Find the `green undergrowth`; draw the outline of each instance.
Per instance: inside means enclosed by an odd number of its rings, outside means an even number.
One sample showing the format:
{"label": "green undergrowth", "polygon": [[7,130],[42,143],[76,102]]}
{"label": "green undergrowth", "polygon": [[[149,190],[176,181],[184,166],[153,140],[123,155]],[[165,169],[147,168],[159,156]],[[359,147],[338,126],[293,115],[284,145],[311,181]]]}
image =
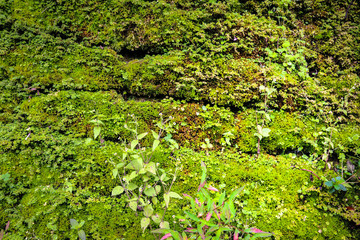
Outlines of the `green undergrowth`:
{"label": "green undergrowth", "polygon": [[[76,2],[54,1],[30,1],[26,3],[12,0],[3,0],[1,6],[3,13],[0,24],[5,29],[1,32],[2,46],[0,65],[5,84],[15,86],[21,91],[33,91],[48,92],[71,89],[93,91],[114,89],[142,97],[159,97],[168,96],[187,100],[208,102],[212,104],[242,108],[253,107],[262,100],[258,90],[261,85],[273,84],[279,95],[273,102],[274,107],[287,111],[307,109],[313,105],[312,100],[323,101],[334,110],[342,107],[345,98],[350,119],[358,121],[359,111],[358,99],[360,86],[356,61],[359,57],[359,52],[356,35],[358,31],[356,14],[351,14],[351,21],[341,22],[338,15],[333,16],[333,22],[318,26],[319,22],[308,18],[313,14],[318,14],[310,3],[298,3],[286,1],[281,4],[270,1],[253,6],[249,3],[238,3],[233,1],[215,2],[197,1],[193,3],[160,1],[155,4],[147,1],[110,1],[101,3],[90,0]],[[343,8],[343,3],[332,9]],[[359,11],[357,4],[351,10]],[[333,40],[334,46],[328,45]],[[323,15],[319,21],[324,21]]]}
{"label": "green undergrowth", "polygon": [[[75,237],[69,231],[69,219],[74,218],[86,221],[84,229],[88,237],[95,239],[147,238],[151,236],[140,233],[139,220],[127,207],[123,197],[111,197],[110,192],[115,183],[112,179],[110,161],[116,159],[121,153],[118,145],[110,142],[98,143],[86,143],[77,139],[72,139],[79,142],[73,148],[73,152],[64,152],[60,165],[50,164],[45,153],[34,158],[34,150],[24,150],[19,154],[4,154],[1,159],[1,171],[11,174],[9,180],[1,182],[2,190],[2,203],[1,222],[11,221],[10,239],[17,239],[25,236],[43,239],[55,233],[61,238]],[[257,160],[249,155],[228,151],[221,153],[212,153],[208,156],[203,152],[195,152],[190,149],[184,148],[173,153],[173,158],[168,150],[158,150],[154,160],[166,168],[173,168],[177,158],[180,162],[178,179],[174,186],[174,191],[181,193],[193,193],[198,187],[193,183],[198,181],[201,175],[197,167],[201,161],[205,162],[209,170],[207,182],[212,185],[218,185],[228,191],[240,186],[245,186],[243,193],[235,203],[240,212],[239,221],[249,225],[255,225],[263,230],[274,232],[276,239],[302,238],[335,239],[356,237],[356,232],[350,231],[341,216],[346,217],[346,212],[330,212],[325,209],[333,207],[332,196],[327,195],[321,188],[321,181],[310,179],[310,172],[297,170],[304,167],[319,174],[323,174],[304,159],[287,156],[277,156],[265,155]],[[167,218],[179,214],[180,208],[186,209],[188,204],[170,206]],[[340,203],[339,207],[346,208],[347,205],[356,204],[351,190],[341,197],[348,199],[346,203]],[[48,228],[48,223],[58,226],[55,231]],[[67,145],[58,148],[69,151]]]}
{"label": "green undergrowth", "polygon": [[[131,140],[131,133],[123,127],[136,119],[142,132],[157,129],[154,121],[172,116],[171,127],[166,131],[183,147],[173,153],[165,149],[159,150],[153,159],[168,169],[174,169],[175,159],[181,162],[178,179],[173,190],[180,193],[194,193],[200,175],[198,166],[202,160],[209,166],[208,182],[215,185],[226,184],[221,186],[228,191],[244,184],[246,190],[236,204],[240,211],[244,224],[255,224],[263,230],[274,232],[276,239],[302,238],[337,239],[342,236],[349,238],[356,236],[356,232],[349,229],[352,221],[357,221],[358,211],[349,212],[346,207],[358,205],[358,199],[354,198],[357,188],[351,189],[340,197],[347,201],[338,201],[336,196],[327,193],[318,179],[310,180],[311,173],[297,169],[308,169],[320,175],[325,174],[318,168],[314,168],[314,162],[318,161],[310,154],[323,151],[324,145],[321,132],[325,123],[313,122],[297,113],[274,112],[269,127],[272,133],[263,143],[263,150],[271,153],[292,152],[292,155],[265,155],[257,159],[250,154],[256,152],[254,111],[234,113],[227,108],[166,100],[161,102],[140,100],[125,100],[114,91],[99,92],[59,91],[51,94],[34,94],[15,109],[16,115],[3,114],[4,119],[0,129],[1,172],[10,174],[10,180],[2,182],[2,203],[1,222],[11,221],[13,227],[10,233],[13,239],[31,236],[42,239],[49,235],[56,234],[61,238],[74,237],[70,231],[68,219],[73,218],[86,221],[84,229],[88,235],[95,239],[122,238],[130,239],[151,237],[140,232],[139,221],[127,207],[123,197],[118,198],[109,196],[115,183],[111,174],[113,166],[109,163],[121,157],[121,141]],[[353,155],[352,150],[359,147],[356,137],[359,133],[357,125],[345,125],[332,135],[334,144],[341,142],[344,147],[342,152]],[[102,120],[100,136],[97,140],[93,139],[95,125],[90,121],[96,119]],[[179,214],[182,208],[186,209],[186,204],[181,207],[169,207],[168,217]],[[200,151],[206,138],[210,139],[214,147]],[[335,150],[333,158],[335,163],[339,153]],[[58,226],[52,231],[47,223]],[[144,146],[149,145],[149,139],[145,137]]]}
{"label": "green undergrowth", "polygon": [[[255,227],[274,234],[273,239],[359,239],[360,209],[359,194],[360,140],[360,39],[360,6],[358,1],[299,1],[281,0],[251,1],[115,0],[41,1],[0,0],[0,227],[6,230],[5,239],[77,239],[77,234],[70,226],[70,219],[86,222],[81,228],[89,239],[154,239],[149,230],[142,233],[140,219],[129,207],[124,194],[111,195],[117,183],[113,177],[113,162],[121,162],[124,144],[133,145],[134,135],[129,129],[137,128],[138,133],[150,133],[142,136],[141,150],[156,149],[152,160],[171,173],[180,168],[172,191],[194,195],[201,177],[200,162],[207,164],[207,183],[229,193],[241,186],[245,187],[235,202],[238,213],[236,221],[240,226]],[[189,208],[186,201],[174,198],[165,216],[172,229],[179,231],[176,217]],[[163,132],[159,121],[167,120],[167,127],[160,139],[154,139],[154,134]],[[166,199],[161,200],[154,212],[164,210]],[[214,193],[215,200],[220,194]]]}
{"label": "green undergrowth", "polygon": [[[235,113],[227,108],[221,107],[176,101],[170,99],[161,101],[135,100],[124,100],[122,96],[115,91],[91,92],[71,91],[60,91],[48,94],[29,93],[29,97],[16,108],[16,114],[10,114],[5,111],[0,115],[3,119],[3,129],[5,136],[2,141],[2,145],[9,149],[16,149],[22,138],[30,134],[29,139],[36,139],[46,133],[56,132],[77,137],[92,138],[95,125],[91,120],[100,120],[104,123],[101,127],[101,139],[119,142],[125,139],[129,139],[129,133],[123,127],[126,122],[132,121],[133,115],[139,121],[140,131],[148,131],[155,128],[155,121],[159,119],[161,114],[164,118],[173,117],[172,126],[169,132],[178,143],[182,146],[199,149],[207,137],[214,146],[213,151],[235,147],[239,150],[246,153],[256,153],[256,112],[251,110],[242,111]],[[264,139],[263,146],[264,150],[270,153],[301,152],[305,154],[314,153],[321,153],[324,147],[324,137],[329,137],[330,133],[326,130],[334,125],[328,123],[315,120],[298,112],[290,113],[282,111],[272,111],[271,120],[268,124],[271,134],[269,138]],[[354,123],[337,124],[336,128],[331,134],[332,142],[336,145],[341,144],[343,152],[351,152],[360,146],[356,140],[360,133],[358,125]],[[21,124],[10,123],[15,120],[22,120]]]}

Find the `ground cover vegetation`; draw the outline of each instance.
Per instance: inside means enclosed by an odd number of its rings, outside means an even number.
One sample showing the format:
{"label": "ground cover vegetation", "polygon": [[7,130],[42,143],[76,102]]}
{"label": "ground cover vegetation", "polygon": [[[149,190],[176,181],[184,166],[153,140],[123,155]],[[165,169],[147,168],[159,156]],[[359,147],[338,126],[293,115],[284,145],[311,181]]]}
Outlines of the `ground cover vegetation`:
{"label": "ground cover vegetation", "polygon": [[260,237],[271,239],[360,239],[360,77],[360,3],[356,0],[254,1],[113,0],[101,1],[89,0],[0,0],[0,230],[0,239],[254,239]]}

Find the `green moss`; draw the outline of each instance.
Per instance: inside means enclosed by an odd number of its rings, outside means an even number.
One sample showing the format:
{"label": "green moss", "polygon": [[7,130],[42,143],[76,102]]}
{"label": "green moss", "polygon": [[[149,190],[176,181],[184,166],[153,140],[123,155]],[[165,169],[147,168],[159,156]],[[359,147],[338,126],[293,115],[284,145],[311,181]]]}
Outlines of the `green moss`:
{"label": "green moss", "polygon": [[[341,1],[334,2],[292,1],[182,1],[143,1],[139,0],[109,1],[84,0],[72,1],[36,1],[2,0],[0,4],[0,129],[0,174],[10,173],[10,181],[0,181],[0,228],[10,219],[9,239],[39,238],[44,239],[57,235],[61,239],[77,239],[76,231],[70,230],[69,218],[85,221],[84,230],[90,239],[152,239],[148,233],[141,233],[138,220],[127,206],[124,198],[109,196],[116,183],[111,174],[113,160],[118,161],[122,142],[133,139],[132,133],[123,127],[125,123],[135,127],[134,120],[138,122],[138,132],[157,131],[156,121],[172,116],[171,126],[165,134],[171,134],[182,148],[174,152],[160,147],[153,158],[167,169],[175,169],[175,158],[180,161],[180,172],[173,190],[180,193],[195,193],[200,179],[199,163],[203,161],[208,164],[209,174],[207,181],[214,185],[224,183],[227,192],[241,185],[245,185],[245,190],[236,204],[240,208],[239,222],[256,225],[260,229],[275,232],[275,239],[324,239],[359,238],[359,233],[351,224],[358,223],[359,213],[358,187],[354,186],[345,193],[329,194],[319,180],[310,181],[308,172],[296,168],[310,169],[322,177],[333,176],[335,172],[322,172],[324,161],[310,161],[320,157],[332,143],[330,159],[335,169],[341,155],[358,165],[360,107],[359,95],[359,5]],[[271,129],[270,136],[261,140],[261,152],[275,154],[292,152],[305,158],[263,155],[257,159],[247,154],[257,153],[256,122],[256,111],[263,109],[264,97],[259,89],[262,84],[276,88],[276,95],[267,102],[272,116],[265,126]],[[179,201],[169,208],[166,218],[181,213],[185,206]],[[94,119],[102,121],[100,136],[94,141]],[[202,152],[201,146],[207,137],[214,148]],[[142,146],[151,147],[153,137],[148,133]],[[49,229],[48,223],[56,225],[57,231]]]}
{"label": "green moss", "polygon": [[[316,195],[307,195],[311,189],[317,189],[321,183],[320,181],[311,182],[309,179],[310,173],[298,170],[290,167],[294,165],[300,168],[306,168],[311,169],[316,172],[309,164],[298,158],[265,156],[255,159],[249,156],[236,153],[226,152],[222,154],[216,153],[207,156],[203,153],[196,153],[189,150],[183,149],[180,155],[183,168],[179,177],[179,186],[187,185],[191,182],[200,182],[200,171],[193,171],[201,160],[205,162],[209,171],[207,182],[213,185],[226,184],[225,190],[229,190],[237,188],[241,186],[246,186],[240,197],[235,203],[240,210],[239,221],[250,226],[255,226],[265,231],[269,231],[274,232],[276,239],[284,238],[289,239],[316,237],[321,239],[325,238],[334,239],[341,237],[355,237],[348,229],[339,214],[330,214],[318,208],[318,199]],[[190,189],[181,187],[181,189],[187,193],[195,191],[197,185]]]}

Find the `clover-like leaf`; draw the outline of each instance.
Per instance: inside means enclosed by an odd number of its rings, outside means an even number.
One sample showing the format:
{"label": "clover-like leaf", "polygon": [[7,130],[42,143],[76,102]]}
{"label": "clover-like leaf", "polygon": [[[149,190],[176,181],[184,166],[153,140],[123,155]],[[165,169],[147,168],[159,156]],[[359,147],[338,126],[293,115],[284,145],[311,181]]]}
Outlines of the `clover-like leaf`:
{"label": "clover-like leaf", "polygon": [[112,196],[115,196],[120,194],[124,192],[124,188],[121,186],[116,186],[112,191]]}
{"label": "clover-like leaf", "polygon": [[101,127],[97,126],[95,127],[94,128],[94,139],[95,139],[99,136],[101,129]]}
{"label": "clover-like leaf", "polygon": [[149,226],[150,222],[150,218],[144,217],[146,218],[142,218],[140,224],[141,222],[141,227],[143,231],[143,233],[148,226]]}
{"label": "clover-like leaf", "polygon": [[151,205],[150,204],[146,206],[145,205],[144,211],[144,215],[147,217],[151,217],[153,213],[154,210],[153,209]]}
{"label": "clover-like leaf", "polygon": [[170,197],[180,199],[182,199],[182,197],[178,194],[174,192],[170,192],[168,193]]}
{"label": "clover-like leaf", "polygon": [[271,130],[268,128],[263,128],[262,130],[262,134],[260,134],[264,137],[269,137],[269,134]]}
{"label": "clover-like leaf", "polygon": [[79,230],[78,233],[79,238],[82,240],[86,240],[86,236],[84,230]]}

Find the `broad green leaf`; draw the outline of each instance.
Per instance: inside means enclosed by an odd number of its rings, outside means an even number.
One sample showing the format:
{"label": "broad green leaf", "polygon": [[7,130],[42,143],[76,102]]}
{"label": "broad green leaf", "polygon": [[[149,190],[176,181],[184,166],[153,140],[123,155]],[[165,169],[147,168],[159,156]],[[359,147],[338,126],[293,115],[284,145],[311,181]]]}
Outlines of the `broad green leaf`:
{"label": "broad green leaf", "polygon": [[171,234],[174,239],[175,240],[180,240],[183,238],[181,236],[177,231],[169,230]]}
{"label": "broad green leaf", "polygon": [[178,149],[179,149],[179,145],[178,144],[175,140],[171,139],[169,141],[171,144],[173,148]]}
{"label": "broad green leaf", "polygon": [[207,198],[205,199],[210,199],[211,198],[207,190],[203,188],[200,189],[202,190],[200,190],[202,194]]}
{"label": "broad green leaf", "polygon": [[219,199],[218,206],[219,207],[223,204],[225,197],[225,192],[223,192],[220,197]]}
{"label": "broad green leaf", "polygon": [[262,135],[258,133],[254,133],[254,135],[260,139],[261,141],[263,136]]}
{"label": "broad green leaf", "polygon": [[239,193],[244,189],[244,185],[243,187],[237,189],[230,195],[229,200],[232,201],[236,198]]}
{"label": "broad green leaf", "polygon": [[161,217],[157,215],[159,214],[154,214],[156,215],[152,215],[151,217],[153,221],[157,224],[160,224],[161,222]]}
{"label": "broad green leaf", "polygon": [[155,175],[156,175],[156,164],[153,162],[148,162],[150,163],[146,164],[145,169],[147,171]]}
{"label": "broad green leaf", "polygon": [[144,133],[143,133],[139,135],[138,136],[138,140],[140,140],[145,137],[148,133],[146,132]]}
{"label": "broad green leaf", "polygon": [[155,140],[158,140],[159,136],[155,131],[151,130],[153,136]]}
{"label": "broad green leaf", "polygon": [[184,211],[187,216],[191,219],[197,222],[201,221],[200,220],[197,216],[189,212],[185,211]]}
{"label": "broad green leaf", "polygon": [[159,228],[167,229],[171,228],[169,226],[169,222],[165,221],[164,221],[162,222],[161,222],[159,226],[161,227]]}
{"label": "broad green leaf", "polygon": [[197,230],[202,239],[206,238],[205,237],[205,233],[204,235],[203,227],[206,225],[202,224],[198,224],[197,226]]}
{"label": "broad green leaf", "polygon": [[134,210],[132,211],[137,211],[137,202],[135,201],[131,201],[129,204],[130,209]]}
{"label": "broad green leaf", "polygon": [[130,173],[130,175],[125,176],[126,181],[129,182],[133,179],[137,177],[138,175],[139,174],[135,171],[134,171]]}
{"label": "broad green leaf", "polygon": [[272,121],[271,120],[270,114],[266,113],[265,116],[268,121]]}
{"label": "broad green leaf", "polygon": [[262,134],[260,134],[264,137],[269,137],[269,134],[271,130],[268,128],[263,128],[262,130]]}
{"label": "broad green leaf", "polygon": [[152,151],[156,151],[155,150],[158,146],[160,142],[157,138],[156,140],[154,140],[152,148]]}
{"label": "broad green leaf", "polygon": [[159,229],[153,230],[150,232],[154,233],[165,234],[170,232],[170,230],[169,229],[165,229],[161,228]]}
{"label": "broad green leaf", "polygon": [[116,178],[118,174],[118,169],[113,169],[112,174],[113,172],[113,177]]}
{"label": "broad green leaf", "polygon": [[157,194],[159,194],[161,190],[161,186],[160,185],[156,185],[155,188],[156,195]]}
{"label": "broad green leaf", "polygon": [[222,233],[222,229],[221,228],[217,230],[216,235],[214,239],[217,240],[219,240]]}
{"label": "broad green leaf", "polygon": [[161,182],[162,180],[163,182],[166,177],[166,173],[163,173],[160,178]]}
{"label": "broad green leaf", "polygon": [[151,188],[148,188],[144,191],[145,195],[153,197],[157,195],[155,190],[154,187],[149,187]]}
{"label": "broad green leaf", "polygon": [[77,229],[77,228],[79,225],[79,223],[74,219],[70,219],[71,229]]}
{"label": "broad green leaf", "polygon": [[99,136],[101,129],[102,128],[97,126],[95,127],[94,128],[94,139],[95,139]]}
{"label": "broad green leaf", "polygon": [[236,215],[236,211],[234,206],[233,201],[229,201],[229,208],[232,216],[234,217]]}
{"label": "broad green leaf", "polygon": [[144,175],[142,180],[143,182],[147,182],[150,178],[146,175]]}
{"label": "broad green leaf", "polygon": [[210,228],[209,229],[207,232],[207,233],[211,233],[219,229],[219,226],[217,225],[215,226],[214,226]]}
{"label": "broad green leaf", "polygon": [[217,225],[213,223],[199,218],[195,215],[189,212],[185,211],[184,211],[187,216],[191,219],[197,222],[201,222],[201,223],[206,225],[210,227],[215,226]]}
{"label": "broad green leaf", "polygon": [[151,205],[150,204],[144,207],[144,215],[147,217],[151,217],[153,213],[153,209]]}
{"label": "broad green leaf", "polygon": [[120,194],[123,193],[124,189],[122,186],[116,186],[112,191],[112,196],[115,196]]}
{"label": "broad green leaf", "polygon": [[147,228],[150,223],[150,218],[142,218],[141,221],[141,227],[143,231],[144,232],[146,228]]}
{"label": "broad green leaf", "polygon": [[131,150],[134,150],[137,145],[139,142],[138,140],[133,140],[131,143]]}
{"label": "broad green leaf", "polygon": [[346,187],[342,184],[339,185],[339,186],[342,191],[347,191]]}
{"label": "broad green leaf", "polygon": [[137,158],[137,159],[131,161],[126,167],[126,168],[136,170],[138,171],[143,168],[143,160],[141,158]]}
{"label": "broad green leaf", "polygon": [[325,185],[328,187],[332,187],[333,186],[333,182],[332,181],[329,181],[325,182]]}
{"label": "broad green leaf", "polygon": [[83,230],[79,230],[81,231],[78,231],[78,235],[81,240],[86,240],[86,236],[84,231]]}
{"label": "broad green leaf", "polygon": [[165,193],[164,195],[164,199],[166,206],[167,208],[168,206],[170,201],[170,197],[168,193]]}
{"label": "broad green leaf", "polygon": [[169,192],[169,196],[173,198],[182,199],[182,197],[178,194],[174,192]]}
{"label": "broad green leaf", "polygon": [[255,239],[259,237],[264,238],[265,237],[269,237],[273,235],[272,233],[268,233],[264,232],[262,233],[257,233],[253,235],[250,239],[251,240]]}
{"label": "broad green leaf", "polygon": [[225,227],[224,227],[219,228],[223,231],[233,231],[233,229]]}
{"label": "broad green leaf", "polygon": [[123,162],[116,165],[117,170],[118,169],[124,166],[125,164],[125,162]]}
{"label": "broad green leaf", "polygon": [[252,231],[252,228],[246,228],[248,229],[244,229],[243,232],[248,233],[252,233],[253,229]]}
{"label": "broad green leaf", "polygon": [[78,229],[82,227],[85,223],[85,221],[83,219],[79,224]]}
{"label": "broad green leaf", "polygon": [[129,191],[133,191],[135,189],[139,187],[137,185],[133,183],[129,183],[127,187],[126,187]]}

